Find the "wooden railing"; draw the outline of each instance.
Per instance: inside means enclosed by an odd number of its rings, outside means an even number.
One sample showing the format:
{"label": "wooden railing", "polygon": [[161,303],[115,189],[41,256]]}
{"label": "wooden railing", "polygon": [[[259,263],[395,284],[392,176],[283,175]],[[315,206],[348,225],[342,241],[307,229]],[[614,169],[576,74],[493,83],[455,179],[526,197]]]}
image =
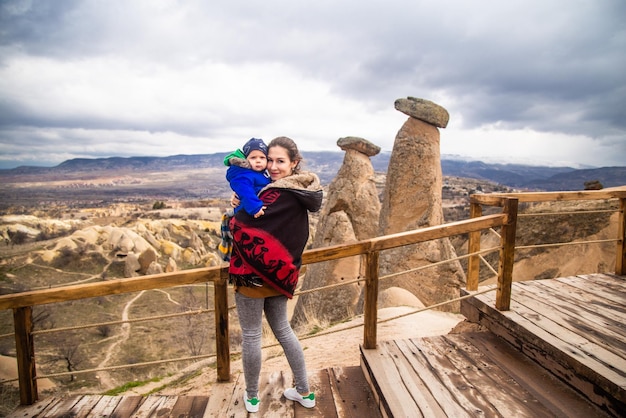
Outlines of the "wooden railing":
{"label": "wooden railing", "polygon": [[[619,199],[617,238],[610,240],[616,243],[615,273],[619,275],[626,275],[626,219],[625,215],[626,205],[626,186],[613,189],[590,191],[550,192],[503,193],[485,194],[475,194],[470,197],[470,215],[471,219],[482,217],[482,206],[489,206],[502,207],[504,213],[508,214],[507,222],[503,225],[500,235],[501,242],[497,290],[496,308],[500,310],[508,310],[510,303],[510,295],[513,276],[513,266],[514,260],[518,203],[551,202],[561,201],[608,200]],[[480,253],[480,231],[469,233],[468,251],[471,255],[469,259],[466,286],[468,290],[473,291],[477,289],[479,280]]]}
{"label": "wooden railing", "polygon": [[[412,244],[466,234],[470,236],[467,290],[475,290],[478,286],[480,243],[480,232],[487,229],[501,227],[500,261],[496,302],[497,309],[508,310],[510,299],[518,201],[531,201],[587,199],[620,199],[620,217],[618,230],[616,274],[624,275],[625,261],[624,236],[625,230],[624,211],[626,195],[626,187],[614,191],[543,193],[502,195],[473,195],[471,199],[471,219],[339,245],[306,251],[303,256],[303,264],[310,264],[359,255],[364,255],[366,259],[363,345],[365,349],[375,348],[377,341],[377,305],[379,277],[378,259],[380,251]],[[148,290],[169,288],[177,286],[213,282],[214,286],[217,379],[224,382],[230,380],[230,357],[227,294],[227,267],[221,266],[131,278],[37,290],[0,296],[0,310],[12,309],[13,313],[20,394],[20,402],[24,405],[30,405],[38,399],[35,354],[33,340],[33,306]],[[500,206],[502,213],[483,215],[480,205]]]}

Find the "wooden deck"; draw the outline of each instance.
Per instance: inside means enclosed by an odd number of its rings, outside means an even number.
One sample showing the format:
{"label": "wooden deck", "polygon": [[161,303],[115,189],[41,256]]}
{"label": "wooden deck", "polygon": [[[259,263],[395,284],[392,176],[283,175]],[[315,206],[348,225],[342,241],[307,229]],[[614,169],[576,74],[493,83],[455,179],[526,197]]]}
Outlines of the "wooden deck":
{"label": "wooden deck", "polygon": [[[513,283],[511,311],[501,312],[494,308],[495,292],[475,296],[462,302],[462,313],[472,322],[480,323],[484,328],[477,331],[427,338],[410,338],[393,341],[380,341],[374,350],[361,349],[361,367],[323,369],[311,374],[311,385],[317,396],[317,408],[308,410],[282,397],[282,391],[291,384],[291,376],[280,371],[263,374],[260,416],[277,417],[513,417],[605,417],[626,416],[626,281],[624,277],[596,274],[556,279]],[[248,415],[240,401],[244,389],[242,375],[235,382],[216,384],[207,396],[187,397],[152,396],[131,397],[84,396],[44,399],[31,406],[18,408],[10,417],[242,417]]]}
{"label": "wooden deck", "polygon": [[463,302],[462,313],[470,320],[486,327],[488,331],[446,335],[440,337],[381,342],[376,350],[362,350],[362,366],[372,386],[384,416],[405,417],[461,417],[465,416],[524,417],[554,416],[581,417],[626,416],[626,280],[621,276],[595,275],[513,283],[511,311],[501,312],[494,309],[495,292],[478,295]]}
{"label": "wooden deck", "polygon": [[9,417],[13,418],[40,417],[68,417],[76,418],[99,417],[110,417],[123,418],[128,417],[157,418],[175,417],[179,418],[224,417],[234,418],[250,416],[269,417],[329,417],[380,418],[381,416],[371,391],[359,367],[331,368],[316,371],[310,374],[310,384],[317,396],[316,408],[307,409],[284,398],[282,394],[285,389],[293,385],[291,373],[280,372],[262,373],[260,385],[260,409],[258,413],[248,414],[242,402],[245,387],[243,375],[239,375],[231,382],[213,384],[211,392],[204,396],[113,396],[91,395],[73,396],[65,398],[45,398],[31,406],[19,406]]}

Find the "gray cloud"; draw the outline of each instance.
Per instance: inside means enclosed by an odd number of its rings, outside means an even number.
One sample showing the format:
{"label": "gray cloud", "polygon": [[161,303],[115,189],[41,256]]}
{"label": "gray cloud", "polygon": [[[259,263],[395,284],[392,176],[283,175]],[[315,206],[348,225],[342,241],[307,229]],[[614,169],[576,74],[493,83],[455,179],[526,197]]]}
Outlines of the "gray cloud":
{"label": "gray cloud", "polygon": [[[390,150],[395,133],[406,118],[393,110],[393,100],[410,95],[434,100],[450,110],[452,124],[442,134],[442,146],[452,153],[473,152],[473,157],[505,157],[506,149],[496,156],[481,131],[496,129],[502,137],[518,138],[520,130],[555,145],[546,147],[537,160],[555,160],[567,142],[583,141],[603,152],[600,156],[586,151],[570,156],[572,163],[626,165],[626,53],[626,2],[611,0],[473,2],[455,1],[305,1],[223,2],[77,1],[8,0],[0,3],[0,168],[38,161],[59,162],[59,158],[117,155],[167,155],[181,149],[191,153],[228,150],[250,136],[292,134],[305,147],[336,150],[336,138],[359,134]],[[70,145],[53,160],[49,148],[61,148],[65,137],[84,145],[80,150]],[[134,148],[125,137],[129,132],[142,146]],[[473,148],[454,149],[462,141],[472,141]]]}

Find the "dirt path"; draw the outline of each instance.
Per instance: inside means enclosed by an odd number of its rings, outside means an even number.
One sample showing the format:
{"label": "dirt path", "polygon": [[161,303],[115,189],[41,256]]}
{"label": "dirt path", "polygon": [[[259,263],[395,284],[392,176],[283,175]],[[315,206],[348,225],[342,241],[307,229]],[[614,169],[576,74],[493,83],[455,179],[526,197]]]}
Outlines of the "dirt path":
{"label": "dirt path", "polygon": [[[356,366],[360,364],[360,355],[359,346],[363,338],[363,317],[359,316],[347,322],[339,324],[309,338],[301,339],[308,370],[317,370],[332,367]],[[210,388],[217,380],[216,368],[212,365],[213,359],[196,362],[183,369],[156,382],[151,382],[146,385],[129,389],[124,395],[146,395],[159,388],[158,395],[206,395]],[[378,324],[378,341],[394,339],[423,337],[446,334],[465,319],[462,315],[435,311],[427,311],[399,318],[392,321]],[[280,346],[263,349],[263,371],[282,370],[289,370],[289,365]],[[414,311],[414,308],[406,307],[383,308],[379,312],[379,320],[383,320]],[[230,362],[231,374],[236,375],[242,372],[241,358]],[[264,343],[269,343],[272,337],[264,337]],[[189,380],[189,375],[197,375]]]}
{"label": "dirt path", "polygon": [[[118,346],[128,340],[131,332],[131,323],[123,323],[122,325],[121,332],[117,338],[117,341],[113,342],[106,350],[105,357],[96,368],[102,368],[106,367],[114,352]],[[106,371],[102,371],[97,375],[103,388],[111,388],[116,386],[116,383],[111,379],[110,374]],[[126,322],[129,318],[129,312],[134,302],[141,298],[145,291],[141,291],[132,299],[124,307],[121,320]]]}

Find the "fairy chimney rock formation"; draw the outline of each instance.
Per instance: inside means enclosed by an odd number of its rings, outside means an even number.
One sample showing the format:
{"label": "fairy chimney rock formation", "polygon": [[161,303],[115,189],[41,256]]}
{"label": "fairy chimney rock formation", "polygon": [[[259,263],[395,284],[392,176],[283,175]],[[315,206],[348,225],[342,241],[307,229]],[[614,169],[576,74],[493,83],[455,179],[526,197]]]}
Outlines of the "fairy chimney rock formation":
{"label": "fairy chimney rock formation", "polygon": [[446,128],[449,120],[449,112],[444,108],[431,101],[410,96],[406,98],[397,99],[394,104],[395,109],[409,116],[440,128]]}
{"label": "fairy chimney rock formation", "polygon": [[358,151],[367,156],[370,157],[377,155],[380,152],[381,148],[362,138],[356,137],[345,137],[341,138],[337,141],[337,145],[344,151],[353,150]]}
{"label": "fairy chimney rock formation", "polygon": [[[338,139],[337,145],[346,152],[340,169],[328,188],[326,199],[319,215],[319,221],[313,241],[313,247],[317,248],[353,242],[374,237],[378,234],[378,222],[381,207],[374,179],[374,170],[369,158],[380,152],[381,148],[362,138],[347,137]],[[356,313],[362,287],[358,284],[351,284],[313,294],[305,294],[300,296],[292,318],[293,327],[302,327],[315,318],[318,322],[334,322],[350,317]],[[360,257],[352,257],[323,263],[317,263],[307,266],[306,277],[303,283],[302,290],[310,289],[353,280],[359,277],[362,268]]]}
{"label": "fairy chimney rock formation", "polygon": [[[442,193],[442,175],[440,157],[440,135],[438,127],[446,127],[450,116],[443,107],[427,100],[409,97],[396,100],[395,105],[396,109],[410,116],[398,132],[394,144],[388,167],[379,223],[380,235],[385,235],[437,225],[443,224]],[[406,289],[415,294],[426,306],[458,297],[460,284],[465,280],[463,271],[458,260],[435,267],[427,268],[400,275],[380,282],[380,291],[393,286]],[[380,263],[382,276],[407,270],[455,257],[455,251],[448,239],[443,239],[398,248],[381,253]],[[457,310],[458,304],[444,306],[443,310]]]}

